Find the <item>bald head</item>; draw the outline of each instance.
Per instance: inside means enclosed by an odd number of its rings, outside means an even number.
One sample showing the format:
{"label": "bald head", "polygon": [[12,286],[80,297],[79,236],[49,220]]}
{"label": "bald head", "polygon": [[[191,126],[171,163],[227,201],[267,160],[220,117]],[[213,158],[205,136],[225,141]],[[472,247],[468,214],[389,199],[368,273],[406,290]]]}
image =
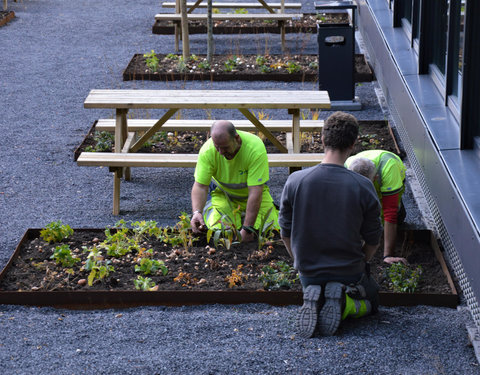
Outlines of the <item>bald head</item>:
{"label": "bald head", "polygon": [[214,141],[219,140],[229,140],[235,137],[237,134],[236,130],[232,122],[225,120],[217,120],[212,124],[211,131],[211,136]]}
{"label": "bald head", "polygon": [[234,126],[230,121],[222,120],[218,120],[213,123],[211,129],[211,137],[217,151],[227,159],[230,160],[234,157],[239,150],[241,145],[241,139],[236,130]]}

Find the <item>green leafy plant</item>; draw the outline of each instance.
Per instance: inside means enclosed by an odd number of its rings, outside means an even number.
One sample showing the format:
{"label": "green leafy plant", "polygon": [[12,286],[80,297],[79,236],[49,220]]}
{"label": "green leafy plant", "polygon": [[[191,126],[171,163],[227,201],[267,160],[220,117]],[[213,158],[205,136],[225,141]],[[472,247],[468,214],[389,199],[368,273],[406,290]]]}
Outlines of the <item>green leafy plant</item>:
{"label": "green leafy plant", "polygon": [[134,281],[135,288],[138,290],[146,291],[150,291],[151,290],[156,286],[152,279],[147,277],[145,278],[141,276],[138,276]]}
{"label": "green leafy plant", "polygon": [[191,54],[189,58],[191,60],[189,61],[196,62],[200,59],[197,55],[193,54]]}
{"label": "green leafy plant", "polygon": [[318,69],[318,62],[316,61],[314,61],[309,64],[309,68],[314,69]]}
{"label": "green leafy plant", "polygon": [[205,59],[199,63],[198,66],[201,69],[206,70],[210,70],[211,66],[209,62]]}
{"label": "green leafy plant", "polygon": [[301,71],[301,69],[300,65],[295,62],[288,62],[286,66],[286,69],[289,74],[296,73],[300,71]]}
{"label": "green leafy plant", "polygon": [[419,265],[415,268],[410,267],[401,263],[393,263],[387,270],[387,275],[391,289],[395,292],[414,293],[418,286],[418,284],[421,279],[423,271],[421,266]]}
{"label": "green leafy plant", "polygon": [[238,8],[234,10],[234,14],[248,14],[248,10],[244,8]]}
{"label": "green leafy plant", "polygon": [[177,70],[181,73],[185,73],[188,69],[188,68],[185,61],[183,57],[179,57],[178,60],[177,66]]}
{"label": "green leafy plant", "polygon": [[268,290],[274,290],[284,288],[290,289],[293,285],[299,278],[297,273],[295,269],[286,263],[282,261],[276,261],[278,262],[273,262],[268,265],[263,267],[261,275],[260,274],[259,279],[262,283],[264,288]]}
{"label": "green leafy plant", "polygon": [[258,251],[274,238],[275,233],[276,229],[275,229],[273,220],[267,221],[269,219],[270,215],[274,208],[272,206],[262,218],[258,232]]}
{"label": "green leafy plant", "polygon": [[256,60],[256,64],[259,65],[265,65],[267,62],[267,60],[265,56],[261,55],[257,55]]}
{"label": "green leafy plant", "polygon": [[90,273],[87,279],[89,286],[92,286],[95,280],[101,280],[108,276],[112,272],[114,271],[114,267],[110,265],[110,260],[105,260],[99,248],[95,246],[92,248],[83,247],[84,251],[89,253],[83,269],[90,272]]}
{"label": "green leafy plant", "polygon": [[94,135],[95,146],[87,146],[85,149],[86,152],[103,152],[110,151],[112,148],[114,144],[114,134],[106,131],[98,132],[96,131]]}
{"label": "green leafy plant", "polygon": [[238,59],[235,55],[231,58],[227,59],[224,64],[224,68],[226,72],[230,72],[234,70],[237,66],[237,63]]}
{"label": "green leafy plant", "polygon": [[106,239],[97,246],[102,249],[106,249],[107,255],[115,257],[121,257],[130,252],[139,250],[140,246],[135,237],[130,235],[130,230],[126,226],[126,222],[122,219],[115,224],[117,228],[113,234],[110,228],[105,229],[105,233]]}
{"label": "green leafy plant", "polygon": [[53,254],[51,255],[50,259],[54,259],[56,263],[61,265],[64,267],[73,267],[74,264],[80,261],[80,259],[76,257],[73,256],[69,245],[68,244],[65,244],[58,246],[53,250]]}
{"label": "green leafy plant", "polygon": [[59,242],[67,238],[73,234],[73,229],[68,225],[63,225],[60,220],[49,223],[40,231],[40,235],[43,240],[49,243],[52,242]]}
{"label": "green leafy plant", "polygon": [[158,68],[159,64],[159,60],[155,53],[153,49],[152,49],[150,53],[144,54],[143,57],[146,58],[146,64],[149,69],[154,72],[156,72]]}
{"label": "green leafy plant", "polygon": [[168,268],[165,265],[163,261],[152,259],[145,257],[146,258],[141,258],[139,264],[135,266],[135,272],[140,272],[146,275],[158,273],[157,272],[159,269],[164,277],[168,272]]}
{"label": "green leafy plant", "polygon": [[269,73],[273,70],[267,65],[260,65],[259,68],[260,72],[263,73]]}
{"label": "green leafy plant", "polygon": [[170,53],[166,55],[165,58],[171,60],[178,60],[179,58],[179,56],[175,54],[171,53]]}
{"label": "green leafy plant", "polygon": [[152,237],[161,238],[162,234],[162,230],[157,226],[157,222],[152,220],[148,221],[142,220],[144,221],[136,221],[131,223],[133,234],[134,232],[134,238],[137,243],[144,241],[148,237]]}
{"label": "green leafy plant", "polygon": [[219,220],[215,224],[220,224],[220,227],[215,227],[207,229],[207,242],[210,242],[210,239],[213,239],[214,247],[222,246],[229,250],[233,244],[239,243],[239,241],[241,238],[240,231],[236,228],[235,224],[229,216],[224,213]]}

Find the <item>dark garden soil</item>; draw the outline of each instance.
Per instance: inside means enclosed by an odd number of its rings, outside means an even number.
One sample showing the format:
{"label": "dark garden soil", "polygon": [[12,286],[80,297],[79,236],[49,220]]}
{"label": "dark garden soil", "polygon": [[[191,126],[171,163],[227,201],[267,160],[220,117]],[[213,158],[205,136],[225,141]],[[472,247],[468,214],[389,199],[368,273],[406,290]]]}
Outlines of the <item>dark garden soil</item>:
{"label": "dark garden soil", "polygon": [[[180,55],[172,54],[165,55],[159,54],[150,54],[148,58],[141,54],[135,54],[123,72],[123,80],[155,80],[164,81],[187,80],[224,81],[238,80],[251,81],[265,81],[272,80],[276,81],[297,82],[317,81],[319,68],[318,55],[267,55],[263,56],[255,55],[214,55],[211,64],[206,64],[206,55],[192,55],[185,64],[181,63]],[[374,80],[374,74],[363,54],[355,54],[354,77],[355,82],[369,82]],[[146,60],[151,61],[152,57],[158,59],[158,64],[148,65]]]}
{"label": "dark garden soil", "polygon": [[[138,276],[149,277],[156,286],[153,290],[264,290],[264,285],[259,278],[263,268],[268,265],[276,269],[279,261],[286,262],[290,267],[292,263],[281,240],[273,240],[259,250],[257,243],[231,245],[230,249],[220,246],[207,245],[205,237],[198,238],[191,247],[173,246],[153,237],[146,237],[138,242],[139,251],[134,250],[121,257],[106,256],[106,250],[102,249],[101,261],[108,261],[113,268],[103,279],[95,279],[90,287],[87,281],[90,272],[84,269],[89,251],[95,246],[101,249],[101,244],[106,238],[103,230],[88,229],[79,229],[69,238],[59,243],[48,243],[37,237],[26,240],[19,248],[19,255],[7,270],[1,273],[0,291],[22,291],[125,290],[135,290],[134,281]],[[410,240],[404,241],[403,233],[400,233],[397,246],[397,254],[406,256],[412,267],[422,266],[423,274],[416,293],[450,294],[451,290],[441,266],[436,259],[429,242],[424,240],[429,236],[408,236]],[[74,256],[80,259],[76,264],[68,268],[57,265],[51,257],[55,248],[63,244],[68,245]],[[147,275],[135,271],[135,265],[140,265],[140,258],[162,260],[169,271],[165,276],[160,271]],[[381,258],[381,248],[372,262],[372,273],[379,282],[383,291],[389,291],[389,283],[385,276],[387,266]],[[295,280],[290,286],[276,287],[281,290],[301,290],[299,282]]]}
{"label": "dark garden soil", "polygon": [[[137,152],[144,153],[197,153],[202,145],[208,138],[208,132],[158,132],[150,141],[147,147],[144,147]],[[403,157],[403,152],[399,150],[387,121],[359,121],[360,129],[360,135],[354,150],[355,154],[361,151],[372,149],[381,149],[393,152]],[[104,152],[112,152],[114,146],[113,139],[113,135],[105,133],[100,134],[95,131],[95,123],[74,153],[74,160],[76,161],[81,152],[94,150]],[[301,144],[301,152],[312,153],[322,153],[323,149],[320,132],[315,132],[311,133],[304,133]],[[277,153],[280,151],[266,138],[265,143],[268,153]],[[286,146],[285,133],[272,133]]]}
{"label": "dark garden soil", "polygon": [[0,27],[6,24],[10,21],[15,17],[15,15],[14,11],[8,11],[0,10]]}
{"label": "dark garden soil", "polygon": [[[213,25],[213,34],[250,34],[273,33],[279,34],[281,31],[277,21],[263,20],[251,20],[247,21],[233,20],[225,20],[223,21],[215,21]],[[303,14],[303,18],[290,20],[285,22],[285,33],[317,33],[317,23],[332,25],[344,25],[348,20],[346,13],[330,13],[318,16],[315,14]],[[152,33],[167,35],[174,34],[174,21],[156,21],[152,28]],[[189,34],[207,34],[207,29],[206,21],[189,21]]]}

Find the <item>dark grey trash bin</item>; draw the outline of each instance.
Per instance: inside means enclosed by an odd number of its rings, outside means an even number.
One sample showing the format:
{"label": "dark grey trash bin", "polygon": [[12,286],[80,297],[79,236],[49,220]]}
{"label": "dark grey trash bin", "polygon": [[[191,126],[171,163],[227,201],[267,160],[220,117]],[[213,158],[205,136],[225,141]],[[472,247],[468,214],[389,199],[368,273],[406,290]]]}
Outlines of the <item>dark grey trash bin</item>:
{"label": "dark grey trash bin", "polygon": [[[314,6],[319,16],[324,15],[344,13],[348,16],[348,23],[341,23],[317,22],[318,45],[319,89],[328,91],[331,101],[355,101],[355,95],[354,68],[355,48],[355,13],[356,5],[351,1],[317,1]],[[349,15],[348,9],[351,9],[351,18]]]}

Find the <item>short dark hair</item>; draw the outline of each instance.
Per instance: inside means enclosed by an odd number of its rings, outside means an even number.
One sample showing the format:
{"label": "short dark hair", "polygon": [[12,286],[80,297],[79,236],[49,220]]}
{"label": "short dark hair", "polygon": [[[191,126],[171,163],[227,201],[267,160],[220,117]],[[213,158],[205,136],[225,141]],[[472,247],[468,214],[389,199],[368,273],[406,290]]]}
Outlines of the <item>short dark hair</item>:
{"label": "short dark hair", "polygon": [[325,121],[324,126],[322,131],[324,146],[328,148],[340,150],[345,150],[353,145],[358,136],[359,128],[357,120],[353,115],[343,112],[338,111],[329,116]]}

